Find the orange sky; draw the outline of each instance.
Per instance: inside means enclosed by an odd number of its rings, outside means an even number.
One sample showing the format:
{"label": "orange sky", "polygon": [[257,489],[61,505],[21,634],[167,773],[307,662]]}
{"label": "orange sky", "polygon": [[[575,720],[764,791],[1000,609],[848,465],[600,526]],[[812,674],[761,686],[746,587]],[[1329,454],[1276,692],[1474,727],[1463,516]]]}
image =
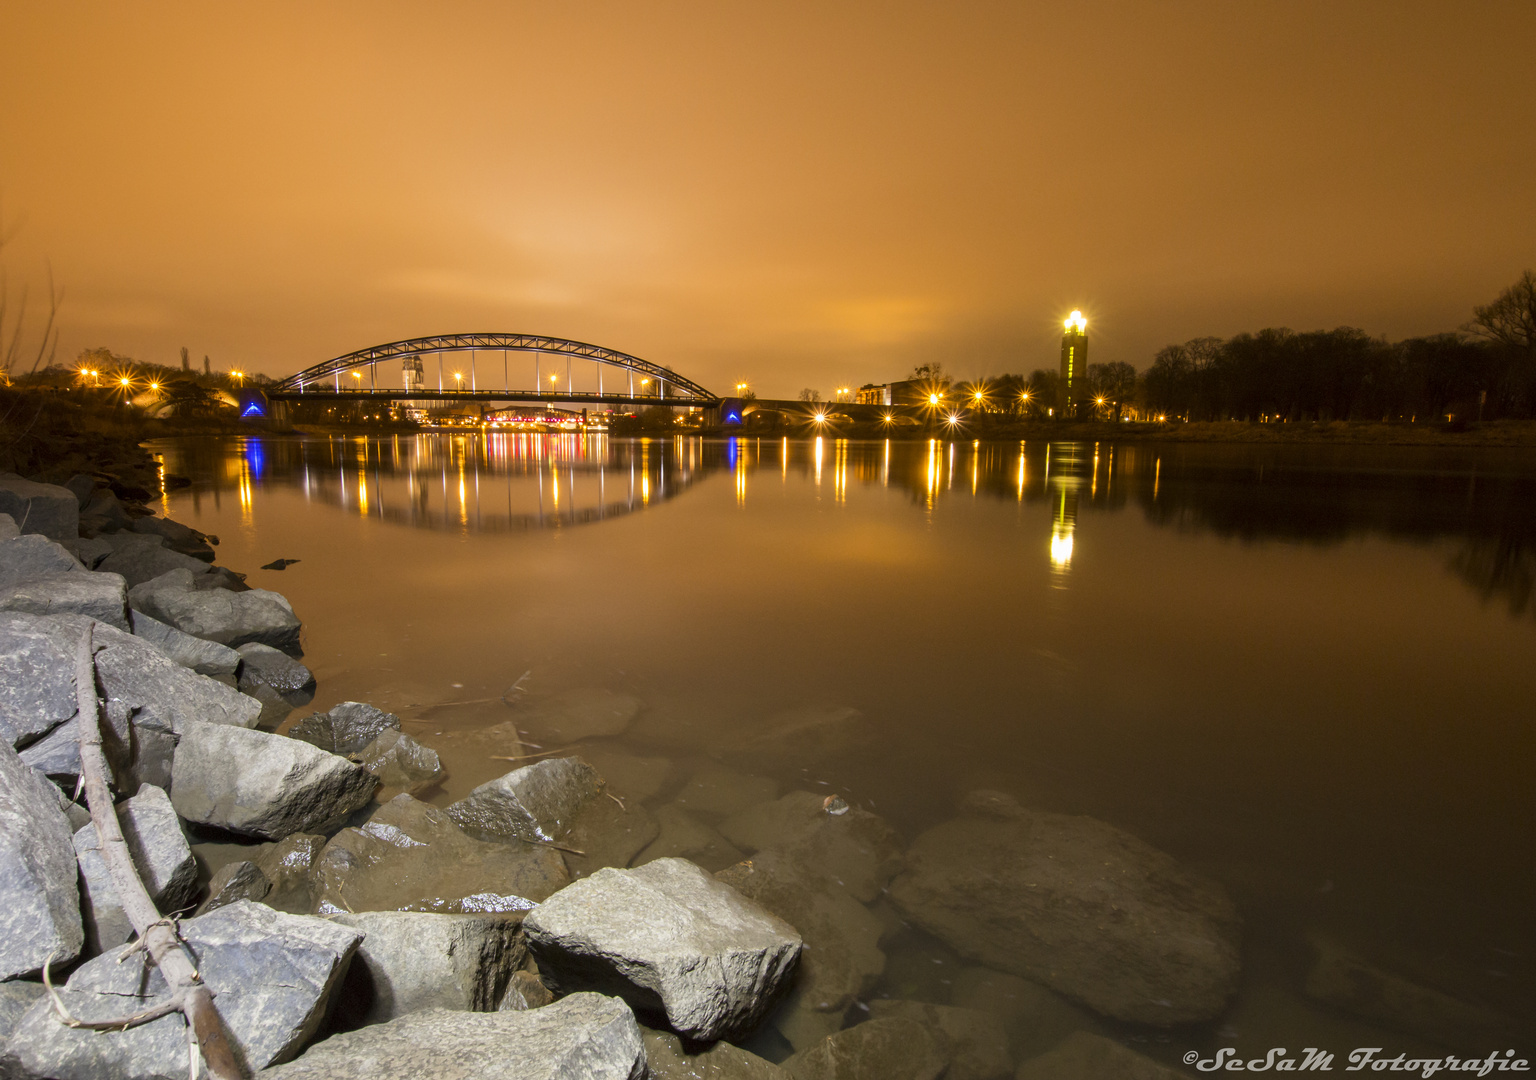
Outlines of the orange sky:
{"label": "orange sky", "polygon": [[592,341],[669,365],[719,391],[745,378],[768,397],[900,377],[916,362],[936,359],[963,376],[1053,365],[1062,315],[1076,305],[1090,315],[1094,360],[1146,364],[1163,343],[1275,324],[1304,329],[1350,324],[1393,338],[1454,328],[1536,260],[1536,4],[1516,3],[1030,3],[96,4],[15,0],[0,6],[0,196],[22,230],[3,255],[12,281],[42,282],[45,259],[67,290],[60,357],[97,345],[170,364],[183,344],[216,365],[282,374],[356,348],[414,335],[486,330],[541,333]]}

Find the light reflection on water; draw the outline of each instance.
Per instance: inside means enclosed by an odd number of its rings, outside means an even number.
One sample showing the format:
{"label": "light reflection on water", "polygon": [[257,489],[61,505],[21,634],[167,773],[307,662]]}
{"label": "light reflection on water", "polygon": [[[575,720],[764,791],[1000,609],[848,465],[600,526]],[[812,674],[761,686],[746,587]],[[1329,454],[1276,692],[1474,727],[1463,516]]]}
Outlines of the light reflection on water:
{"label": "light reflection on water", "polygon": [[[1536,1014],[1536,882],[1529,854],[1536,687],[1536,462],[1530,454],[1407,449],[928,441],[621,439],[501,434],[189,441],[162,444],[168,469],[195,481],[167,498],[172,514],[223,539],[219,560],[288,595],[306,624],[307,659],[321,681],[317,707],[362,698],[402,713],[452,771],[436,802],[454,800],[502,768],[458,749],[460,733],[507,718],[497,697],[526,669],[539,690],[598,684],[638,696],[651,706],[622,742],[633,751],[682,761],[720,755],[773,712],[813,704],[856,706],[884,733],[877,745],[822,753],[791,746],[747,764],[795,787],[821,782],[877,809],[909,837],[949,815],[957,792],[987,785],[1046,809],[1090,814],[1126,828],[1228,884],[1248,920],[1245,991],[1224,1024],[1269,1046],[1335,1043],[1358,1030],[1304,1002],[1299,941],[1319,929],[1358,944],[1394,968],[1522,1017]],[[278,556],[303,560],[283,573],[255,569]],[[918,978],[893,954],[890,980]],[[1218,1025],[1191,1040],[1222,1046]]]}

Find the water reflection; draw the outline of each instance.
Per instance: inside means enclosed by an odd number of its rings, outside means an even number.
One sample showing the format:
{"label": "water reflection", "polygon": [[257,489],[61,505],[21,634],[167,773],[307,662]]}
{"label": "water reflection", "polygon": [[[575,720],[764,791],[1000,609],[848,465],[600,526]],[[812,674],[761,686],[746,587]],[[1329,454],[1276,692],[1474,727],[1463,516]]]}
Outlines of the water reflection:
{"label": "water reflection", "polygon": [[761,438],[616,440],[599,434],[469,433],[365,437],[243,439],[232,454],[228,441],[189,439],[163,443],[166,470],[193,477],[193,501],[234,490],[243,526],[252,525],[257,490],[264,486],[300,488],[306,500],[381,520],[427,528],[496,532],[593,524],[675,498],[717,471],[730,473],[737,508],[749,507],[753,472],[777,467],[783,484],[794,469],[835,507],[846,507],[860,488],[902,490],[930,518],[954,498],[1046,505],[1051,516],[1038,550],[1061,588],[1093,532],[1085,515],[1137,506],[1152,525],[1188,532],[1206,532],[1241,541],[1334,544],[1369,533],[1416,542],[1459,540],[1448,566],[1485,599],[1503,601],[1513,613],[1536,612],[1536,455],[1523,451],[1461,451],[1416,447],[1243,447],[1073,442],[989,443],[968,440],[860,441],[823,437],[763,447]]}

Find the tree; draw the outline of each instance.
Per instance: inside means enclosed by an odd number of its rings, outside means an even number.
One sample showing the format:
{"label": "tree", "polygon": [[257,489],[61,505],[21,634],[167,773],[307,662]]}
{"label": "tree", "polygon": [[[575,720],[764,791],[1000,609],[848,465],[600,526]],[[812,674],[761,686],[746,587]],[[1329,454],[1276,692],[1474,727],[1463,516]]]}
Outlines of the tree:
{"label": "tree", "polygon": [[1125,362],[1115,362],[1107,364],[1090,364],[1087,374],[1090,389],[1096,398],[1103,398],[1106,406],[1112,406],[1114,421],[1119,422],[1124,407],[1134,396],[1137,385],[1137,374],[1133,366]]}
{"label": "tree", "polygon": [[1472,333],[1523,351],[1529,356],[1536,356],[1536,274],[1527,269],[1518,281],[1506,289],[1490,305],[1474,307],[1474,319],[1466,327]]}
{"label": "tree", "polygon": [[798,395],[798,399],[803,402],[813,403],[821,401],[821,396],[818,390],[807,388],[803,388]]}

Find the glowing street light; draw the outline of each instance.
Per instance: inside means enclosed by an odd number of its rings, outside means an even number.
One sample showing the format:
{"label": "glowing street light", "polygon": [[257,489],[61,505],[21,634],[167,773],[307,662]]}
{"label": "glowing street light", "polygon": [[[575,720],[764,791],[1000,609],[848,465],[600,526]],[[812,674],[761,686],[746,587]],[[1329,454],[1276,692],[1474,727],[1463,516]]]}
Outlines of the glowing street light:
{"label": "glowing street light", "polygon": [[743,381],[736,384],[736,390],[738,394],[744,392],[749,386],[748,382]]}
{"label": "glowing street light", "polygon": [[246,376],[244,372],[238,370],[234,370],[229,374],[237,380],[237,385],[243,388],[243,378]]}
{"label": "glowing street light", "polygon": [[942,398],[942,394],[936,393],[931,393],[929,396],[929,404],[932,406],[937,406]]}
{"label": "glowing street light", "polygon": [[826,422],[827,418],[826,413],[815,413],[814,418],[815,422],[819,424]]}

